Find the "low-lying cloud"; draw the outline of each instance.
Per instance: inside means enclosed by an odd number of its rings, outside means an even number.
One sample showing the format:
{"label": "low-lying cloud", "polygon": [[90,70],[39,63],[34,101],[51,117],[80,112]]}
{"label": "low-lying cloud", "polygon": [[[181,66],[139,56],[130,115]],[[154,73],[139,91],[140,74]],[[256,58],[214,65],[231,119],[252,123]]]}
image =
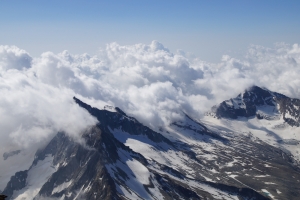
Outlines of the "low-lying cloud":
{"label": "low-lying cloud", "polygon": [[212,106],[226,99],[234,96],[253,84],[266,87],[271,90],[283,93],[289,96],[300,98],[300,45],[277,44],[272,48],[252,45],[243,59],[232,58],[228,55],[224,55],[219,63],[209,63],[196,58],[189,58],[182,52],[171,52],[159,42],[154,41],[149,45],[141,44],[122,46],[116,43],[109,44],[96,55],[92,56],[87,54],[73,55],[66,51],[58,54],[47,52],[36,58],[31,57],[26,51],[14,46],[0,46],[0,139],[0,145],[7,148],[18,146],[26,147],[52,137],[58,131],[64,131],[76,135],[87,126],[94,124],[95,120],[85,111],[74,104],[72,97],[77,96],[87,101],[94,102],[94,106],[103,104],[102,102],[119,107],[145,124],[153,128],[164,125],[181,118],[183,111],[198,119]]}

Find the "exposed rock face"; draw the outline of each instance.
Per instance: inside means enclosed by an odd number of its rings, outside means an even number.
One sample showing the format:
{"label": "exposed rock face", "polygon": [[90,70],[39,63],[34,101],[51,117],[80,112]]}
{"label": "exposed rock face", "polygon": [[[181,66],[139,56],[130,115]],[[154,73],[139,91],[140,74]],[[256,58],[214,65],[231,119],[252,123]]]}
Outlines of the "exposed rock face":
{"label": "exposed rock face", "polygon": [[4,200],[8,197],[5,195],[0,194],[0,200]]}
{"label": "exposed rock face", "polygon": [[27,174],[28,170],[24,170],[26,171],[22,171],[18,172],[13,176],[11,178],[7,185],[7,186],[3,192],[8,198],[9,199],[13,194],[14,190],[19,190],[23,189],[26,185]]}
{"label": "exposed rock face", "polygon": [[[104,138],[100,129],[97,126],[92,128],[83,134],[86,144],[86,146],[81,145],[73,141],[69,137],[62,133],[59,133],[46,148],[42,154],[39,155],[43,156],[49,154],[54,155],[53,164],[57,169],[43,186],[39,192],[39,196],[52,197],[61,197],[63,194],[65,199],[73,199],[78,195],[72,191],[78,191],[79,194],[84,191],[81,195],[88,199],[117,199],[115,186],[106,169],[105,164],[116,159],[115,153],[117,148],[113,145],[108,149],[105,149],[103,145],[103,141],[108,140],[108,142],[114,144],[109,137],[109,135]],[[56,187],[65,184],[68,186],[64,190],[59,189],[55,190]],[[111,154],[107,154],[108,150]]]}
{"label": "exposed rock face", "polygon": [[[85,139],[87,147],[84,146],[74,141],[63,133],[58,133],[48,145],[41,151],[36,154],[36,158],[28,171],[36,169],[39,162],[45,160],[45,158],[50,156],[54,158],[51,167],[56,168],[55,172],[51,174],[47,181],[43,184],[37,195],[37,200],[40,197],[59,197],[64,196],[64,199],[74,199],[83,190],[89,187],[89,190],[82,194],[86,199],[114,199],[112,198],[116,193],[115,186],[105,167],[105,163],[117,158],[112,157],[115,151],[114,146],[110,149],[112,152],[111,157],[108,156],[102,145],[102,131],[97,127],[93,127],[82,135]],[[19,176],[18,172],[8,184],[4,192],[6,194],[10,197],[12,197],[11,186],[14,190],[18,190],[29,187],[27,179],[27,185],[23,178],[22,186],[18,187],[18,181],[15,181]],[[107,136],[104,140],[111,140]],[[35,171],[35,173],[41,173],[41,171]],[[90,147],[90,149],[88,145],[94,145]]]}
{"label": "exposed rock face", "polygon": [[300,125],[300,100],[298,99],[287,98],[283,98],[278,100],[279,110],[283,115],[283,119],[290,125],[299,127]]}
{"label": "exposed rock face", "polygon": [[275,106],[276,104],[275,99],[276,97],[281,98],[285,97],[282,94],[282,96],[276,93],[272,93],[269,91],[263,89],[256,86],[254,86],[240,94],[235,98],[233,98],[229,100],[223,101],[220,105],[213,108],[216,115],[218,117],[230,118],[235,119],[239,117],[250,117],[255,115],[257,110],[257,107],[260,106],[266,105],[271,106]]}
{"label": "exposed rock face", "polygon": [[[26,171],[16,173],[8,184],[3,193],[9,196],[9,199],[41,199],[45,198],[70,199],[223,199],[269,199],[271,195],[279,199],[296,199],[300,194],[300,186],[296,183],[300,178],[300,170],[295,164],[292,156],[287,152],[269,145],[258,139],[251,136],[235,135],[215,131],[186,115],[184,120],[175,122],[157,133],[126,114],[119,108],[112,108],[101,110],[94,108],[74,97],[76,103],[98,119],[99,123],[83,132],[80,138],[76,140],[64,133],[58,133],[45,148],[37,152],[31,167]],[[251,113],[255,106],[264,105],[274,106],[276,101],[269,98],[268,93],[261,89],[255,88],[249,94],[239,97],[245,106],[244,111],[238,111],[244,114]],[[237,112],[233,111],[229,116],[235,116]],[[266,190],[271,193],[262,192]]]}
{"label": "exposed rock face", "polygon": [[122,127],[122,130],[131,134],[136,135],[141,135],[139,134],[145,135],[154,142],[164,142],[170,145],[174,145],[171,142],[160,134],[154,131],[138,122],[135,118],[127,116],[120,108],[116,107],[115,110],[118,112],[110,112],[106,110],[100,110],[96,108],[92,108],[90,105],[86,104],[75,97],[74,98],[75,102],[79,104],[82,107],[89,111],[91,115],[95,116],[98,120],[103,128],[105,128],[109,127],[113,129],[115,128]]}
{"label": "exposed rock face", "polygon": [[255,116],[259,119],[267,118],[271,116],[265,116],[258,112],[259,108],[266,107],[272,107],[274,113],[281,113],[284,119],[289,125],[294,126],[300,126],[300,100],[290,98],[284,95],[261,88],[254,86],[245,91],[245,92],[240,94],[235,98],[224,101],[218,106],[214,106],[212,110],[215,115],[220,118],[227,118],[236,119],[239,117],[251,117]]}

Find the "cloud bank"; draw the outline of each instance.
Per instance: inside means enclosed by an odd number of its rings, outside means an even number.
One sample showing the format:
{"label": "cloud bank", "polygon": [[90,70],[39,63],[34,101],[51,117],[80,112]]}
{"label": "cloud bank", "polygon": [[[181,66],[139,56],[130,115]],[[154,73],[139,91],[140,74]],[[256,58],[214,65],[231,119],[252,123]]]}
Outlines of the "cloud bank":
{"label": "cloud bank", "polygon": [[253,45],[242,59],[233,58],[228,55],[224,55],[219,63],[209,63],[196,58],[189,58],[183,51],[171,52],[159,42],[153,41],[150,45],[141,44],[122,46],[116,43],[109,44],[96,55],[92,56],[87,54],[73,55],[67,51],[57,54],[46,52],[39,57],[33,58],[26,51],[14,46],[0,46],[0,145],[6,148],[14,150],[18,147],[25,148],[29,146],[51,138],[57,131],[65,131],[71,134],[76,135],[87,126],[94,124],[95,120],[73,102],[72,97],[76,96],[98,107],[107,104],[119,107],[127,113],[135,117],[146,125],[155,128],[159,127],[181,118],[183,111],[198,119],[212,106],[226,99],[234,96],[253,84],[266,87],[271,90],[283,93],[292,97],[300,98],[300,48],[298,44],[291,45],[280,43],[271,48]]}

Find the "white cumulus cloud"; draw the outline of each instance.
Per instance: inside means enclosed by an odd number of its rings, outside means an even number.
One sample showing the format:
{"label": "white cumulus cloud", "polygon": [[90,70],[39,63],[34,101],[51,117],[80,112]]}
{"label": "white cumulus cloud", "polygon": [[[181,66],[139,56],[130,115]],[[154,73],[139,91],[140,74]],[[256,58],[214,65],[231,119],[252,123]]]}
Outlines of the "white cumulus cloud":
{"label": "white cumulus cloud", "polygon": [[290,45],[282,43],[270,48],[254,45],[250,47],[247,54],[241,59],[234,58],[229,55],[224,55],[219,63],[210,63],[194,58],[187,58],[182,50],[175,53],[171,52],[159,42],[153,41],[150,45],[140,44],[124,46],[114,43],[109,44],[96,55],[92,56],[87,54],[73,55],[67,51],[57,54],[46,52],[35,58],[31,57],[26,51],[14,46],[0,46],[0,142],[3,147],[11,149],[24,148],[50,138],[58,131],[66,131],[70,134],[76,135],[87,126],[95,123],[94,119],[85,111],[74,104],[72,97],[76,96],[97,106],[105,103],[119,107],[145,124],[153,128],[159,127],[181,118],[183,111],[198,119],[212,106],[226,99],[234,96],[248,87],[254,84],[265,87],[292,97],[300,98],[300,48],[298,44]]}

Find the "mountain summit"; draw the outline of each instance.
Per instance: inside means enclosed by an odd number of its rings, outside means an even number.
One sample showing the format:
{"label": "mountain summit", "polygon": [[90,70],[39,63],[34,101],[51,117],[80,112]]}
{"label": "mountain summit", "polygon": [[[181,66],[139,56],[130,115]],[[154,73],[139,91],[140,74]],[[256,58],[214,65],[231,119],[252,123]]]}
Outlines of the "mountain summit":
{"label": "mountain summit", "polygon": [[266,89],[255,86],[253,86],[241,93],[236,97],[224,101],[217,106],[213,106],[212,110],[215,115],[220,118],[227,118],[236,119],[239,117],[251,117],[255,116],[259,119],[270,117],[265,113],[269,113],[271,115],[281,114],[283,118],[289,125],[294,126],[300,126],[300,101],[297,99],[290,98],[282,94],[270,91]]}

